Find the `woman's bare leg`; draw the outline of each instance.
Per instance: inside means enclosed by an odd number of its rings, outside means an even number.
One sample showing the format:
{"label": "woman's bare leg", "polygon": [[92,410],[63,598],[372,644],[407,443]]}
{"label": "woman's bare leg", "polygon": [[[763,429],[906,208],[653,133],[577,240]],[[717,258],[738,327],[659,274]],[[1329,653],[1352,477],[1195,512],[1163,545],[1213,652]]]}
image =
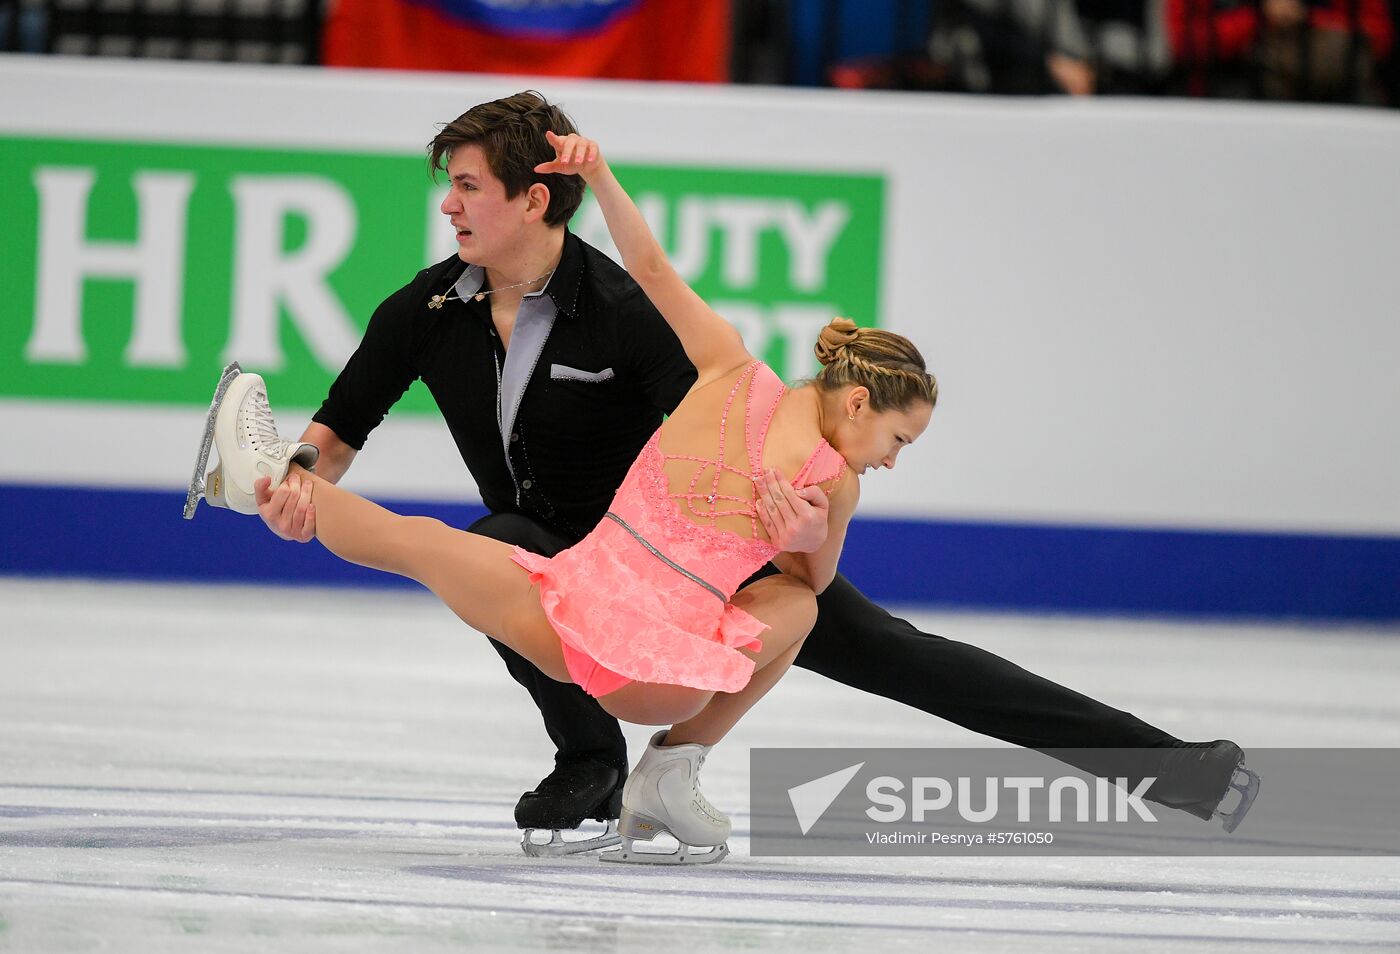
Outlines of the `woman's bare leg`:
{"label": "woman's bare leg", "polygon": [[295,466],[286,478],[294,491],[309,481],[316,518],[316,537],[329,551],[350,562],[417,580],[434,593],[467,624],[511,647],[552,679],[570,682],[558,637],[550,625],[526,570],[510,559],[512,549],[508,544],[452,528],[433,518],[400,516]]}
{"label": "woman's bare leg", "polygon": [[668,733],[664,743],[669,746],[691,743],[714,745],[724,738],[738,722],[785,674],[798,654],[802,643],[800,639],[796,644],[755,672],[749,683],[738,693],[715,693],[710,702],[695,716],[674,725]]}
{"label": "woman's bare leg", "polygon": [[752,655],[756,663],[756,669],[747,685],[736,693],[716,693],[698,713],[674,725],[664,741],[667,746],[694,743],[713,745],[720,741],[733,727],[779,680],[792,664],[816,618],[815,596],[805,584],[785,574],[778,574],[756,582],[735,595],[733,602],[770,626],[762,636],[763,646],[761,652]]}

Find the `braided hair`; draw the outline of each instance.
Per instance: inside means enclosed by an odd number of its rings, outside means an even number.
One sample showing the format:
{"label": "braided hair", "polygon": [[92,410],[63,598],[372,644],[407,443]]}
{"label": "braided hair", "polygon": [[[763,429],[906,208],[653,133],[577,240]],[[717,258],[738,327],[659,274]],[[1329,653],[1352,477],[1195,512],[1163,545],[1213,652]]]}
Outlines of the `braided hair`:
{"label": "braided hair", "polygon": [[831,391],[848,386],[863,386],[869,391],[871,407],[877,412],[889,409],[903,409],[920,400],[936,405],[938,390],[936,379],[927,371],[924,359],[916,347],[905,337],[883,329],[859,327],[851,319],[837,317],[820,332],[814,351],[823,367],[814,381],[822,391]]}

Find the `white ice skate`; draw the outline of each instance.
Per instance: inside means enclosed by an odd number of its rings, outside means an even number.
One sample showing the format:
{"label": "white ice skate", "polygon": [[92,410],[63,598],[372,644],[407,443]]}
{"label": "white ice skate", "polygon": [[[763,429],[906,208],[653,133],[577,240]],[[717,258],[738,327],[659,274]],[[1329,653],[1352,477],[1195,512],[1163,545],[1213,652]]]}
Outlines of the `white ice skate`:
{"label": "white ice skate", "polygon": [[[250,515],[258,512],[254,489],[254,482],[264,476],[271,478],[271,488],[276,489],[293,462],[312,470],[320,453],[314,444],[286,441],[279,436],[267,399],[265,383],[260,375],[242,372],[236,361],[225,368],[215,391],[187,494],[183,518],[192,519],[201,496],[211,505]],[[211,445],[218,449],[219,464],[205,476]]]}
{"label": "white ice skate", "polygon": [[[727,839],[731,830],[730,819],[710,804],[699,789],[698,774],[710,747],[697,744],[663,746],[658,743],[667,735],[662,730],[652,737],[646,751],[628,777],[624,787],[619,832],[623,843],[619,849],[601,853],[601,860],[629,863],[658,864],[708,864],[720,861],[728,854]],[[673,852],[637,850],[636,841],[650,841],[664,832],[679,841],[679,848]]]}

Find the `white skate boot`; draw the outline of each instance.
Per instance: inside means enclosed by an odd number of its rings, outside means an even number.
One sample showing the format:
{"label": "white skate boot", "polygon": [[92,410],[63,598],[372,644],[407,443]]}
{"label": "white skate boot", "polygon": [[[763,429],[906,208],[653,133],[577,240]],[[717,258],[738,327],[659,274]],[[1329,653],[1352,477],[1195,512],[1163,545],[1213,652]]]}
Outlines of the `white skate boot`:
{"label": "white skate boot", "polygon": [[[621,816],[618,829],[622,839],[621,849],[600,854],[602,860],[631,863],[670,864],[706,864],[718,862],[728,855],[726,840],[731,830],[730,820],[707,801],[698,786],[698,774],[710,747],[697,744],[661,746],[667,732],[661,730],[651,738],[646,751],[628,777],[623,790]],[[680,843],[676,852],[640,851],[635,848],[635,841],[649,841],[666,832]],[[694,848],[709,849],[698,853],[692,852]]]}
{"label": "white skate boot", "polygon": [[[262,477],[270,477],[272,490],[280,484],[293,462],[312,470],[319,456],[319,448],[312,444],[286,441],[279,436],[267,399],[265,383],[260,375],[242,372],[236,362],[224,369],[208,413],[205,430],[189,487],[184,512],[185,519],[191,519],[201,496],[211,505],[250,515],[258,512],[253,483]],[[211,444],[219,450],[219,464],[204,477]]]}

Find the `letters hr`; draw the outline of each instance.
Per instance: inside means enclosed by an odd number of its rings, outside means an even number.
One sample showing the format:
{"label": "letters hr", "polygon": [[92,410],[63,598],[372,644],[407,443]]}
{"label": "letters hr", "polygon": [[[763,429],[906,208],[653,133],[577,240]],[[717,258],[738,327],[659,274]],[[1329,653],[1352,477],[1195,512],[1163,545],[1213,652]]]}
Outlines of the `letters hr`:
{"label": "letters hr", "polygon": [[[924,821],[927,813],[943,810],[952,804],[953,787],[947,779],[936,777],[916,777],[911,780],[912,805],[898,794],[906,787],[902,780],[887,775],[870,779],[865,793],[874,806],[866,810],[867,817],[876,822]],[[998,813],[998,790],[1003,786],[1017,792],[1017,822],[1031,822],[1030,796],[1032,790],[1046,788],[1046,779],[1034,777],[985,778],[985,800],[983,809],[973,809],[971,802],[972,778],[958,777],[956,783],[958,815],[970,822],[990,822]],[[1156,778],[1144,778],[1131,792],[1125,791],[1127,779],[1118,779],[1119,788],[1105,778],[1095,779],[1094,820],[1127,822],[1130,807],[1143,821],[1158,821],[1141,799]],[[1050,781],[1047,794],[1049,822],[1062,821],[1062,801],[1067,790],[1075,793],[1075,821],[1090,821],[1090,790],[1086,780],[1076,777],[1060,777]],[[1109,815],[1111,805],[1114,809],[1113,818]]]}
{"label": "letters hr", "polygon": [[[80,364],[88,359],[81,306],[84,281],[90,278],[127,279],[136,287],[132,331],[122,359],[132,367],[182,367],[187,361],[182,330],[189,202],[197,177],[185,171],[140,171],[130,178],[138,209],[134,241],[88,239],[88,203],[99,172],[93,167],[48,167],[35,169],[33,180],[39,201],[38,273],[34,323],[24,354],[34,363]],[[286,366],[278,335],[279,314],[284,310],[320,363],[337,369],[358,344],[359,332],[326,279],[343,261],[355,241],[357,214],[352,198],[336,183],[319,175],[233,176],[228,185],[236,212],[231,312],[233,325],[223,359],[237,358],[270,371]],[[831,250],[851,217],[847,204],[829,199],[808,208],[794,200],[684,196],[677,202],[674,259],[681,273],[693,277],[708,267],[711,229],[719,231],[722,279],[734,291],[755,284],[759,273],[759,237],[771,228],[787,248],[788,284],[797,291],[814,291],[825,285]],[[774,332],[802,344],[802,353],[788,356],[794,369],[803,366],[807,342],[836,309],[825,303],[778,304],[768,313],[743,301],[713,303],[741,328],[759,353]],[[307,238],[298,250],[282,251],[286,219],[295,213],[307,222]],[[641,203],[659,234],[667,234],[665,199],[648,194]],[[579,235],[606,248],[610,243],[589,228],[591,203],[574,223]],[[433,207],[430,236],[451,242]],[[439,251],[429,239],[430,257]]]}
{"label": "letters hr", "polygon": [[[98,172],[93,168],[41,167],[34,174],[40,217],[35,323],[24,354],[32,362],[77,364],[87,360],[80,307],[83,283],[88,277],[130,279],[136,288],[132,331],[123,359],[129,367],[181,367],[187,359],[181,328],[189,198],[196,180],[189,172],[140,172],[131,179],[138,206],[137,236],[133,242],[88,240],[88,203]],[[224,360],[238,359],[272,372],[286,365],[276,326],[283,308],[324,367],[339,368],[354,350],[360,334],[326,280],[354,244],[357,218],[352,198],[336,183],[317,176],[236,176],[228,183],[237,210],[231,333]],[[283,234],[288,214],[301,215],[307,223],[307,238],[299,249],[283,252]]]}

